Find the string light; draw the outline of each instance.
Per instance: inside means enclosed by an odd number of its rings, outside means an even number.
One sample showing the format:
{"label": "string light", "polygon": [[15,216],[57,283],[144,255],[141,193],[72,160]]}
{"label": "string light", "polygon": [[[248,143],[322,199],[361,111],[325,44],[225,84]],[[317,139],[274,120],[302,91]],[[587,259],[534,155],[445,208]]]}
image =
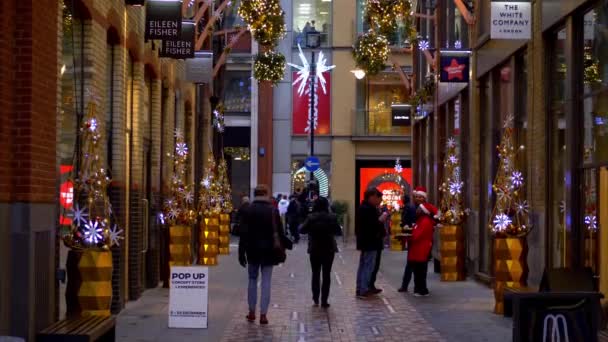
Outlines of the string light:
{"label": "string light", "polygon": [[364,35],[359,36],[354,47],[353,54],[357,67],[363,70],[367,75],[376,75],[385,68],[385,64],[388,59],[390,51],[388,40],[382,35],[378,34],[372,30],[368,30]]}
{"label": "string light", "polygon": [[462,189],[465,183],[461,181],[459,161],[456,141],[452,136],[447,140],[446,147],[446,158],[443,165],[444,169],[444,179],[439,189],[441,193],[439,220],[444,224],[457,225],[463,223],[466,217],[466,212],[463,207]]}
{"label": "string light", "polygon": [[173,157],[174,173],[171,178],[172,179],[170,187],[171,195],[166,201],[163,209],[164,213],[163,219],[170,225],[190,225],[194,223],[197,218],[193,209],[193,184],[187,184],[186,170],[188,164],[189,150],[184,139],[184,133],[180,130],[176,128],[175,133],[176,142],[175,143],[175,153]]}
{"label": "string light", "polygon": [[285,57],[281,53],[273,51],[265,51],[267,52],[258,53],[255,58],[254,67],[254,78],[260,81],[267,81],[275,84],[282,80],[284,75],[286,63]]}
{"label": "string light", "polygon": [[248,26],[252,33],[255,40],[262,45],[267,46],[276,46],[278,40],[283,38],[286,32],[285,15],[280,5],[280,0],[242,0],[238,10],[239,15]]}

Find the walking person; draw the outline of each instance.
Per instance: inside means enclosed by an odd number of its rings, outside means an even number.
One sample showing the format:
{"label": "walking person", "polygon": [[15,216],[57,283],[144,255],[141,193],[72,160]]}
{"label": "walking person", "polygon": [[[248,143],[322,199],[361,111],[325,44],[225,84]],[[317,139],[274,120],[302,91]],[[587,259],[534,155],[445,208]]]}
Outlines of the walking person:
{"label": "walking person", "polygon": [[268,188],[260,184],[254,191],[254,200],[244,211],[241,224],[241,235],[239,243],[239,263],[244,267],[248,267],[248,296],[249,312],[246,317],[248,321],[253,322],[256,318],[255,314],[257,301],[258,277],[261,272],[260,324],[264,325],[268,323],[267,315],[271,296],[271,281],[273,266],[285,261],[285,253],[284,248],[291,249],[290,242],[284,235],[284,231],[281,224],[278,210],[274,208],[268,193]]}
{"label": "walking person", "polygon": [[378,208],[382,200],[382,193],[376,188],[371,188],[365,191],[363,200],[357,211],[355,226],[355,231],[357,242],[357,249],[361,252],[358,266],[356,290],[357,298],[364,299],[376,294],[370,287],[373,273],[375,267],[378,250],[382,248],[384,235],[385,235],[384,224],[388,216],[387,212],[380,214]]}
{"label": "walking person", "polygon": [[[406,194],[403,199],[404,205],[401,215],[401,226],[403,230],[411,234],[411,232],[416,222],[416,208],[411,202],[409,194]],[[401,286],[398,290],[398,292],[407,292],[409,284],[413,275],[413,271],[410,263],[406,261],[406,264],[403,277]]]}
{"label": "walking person", "polygon": [[297,199],[297,195],[292,195],[291,199],[288,206],[286,215],[287,219],[287,222],[290,234],[294,242],[298,243],[300,238],[299,233],[300,217],[301,217],[300,213],[301,209],[300,210],[300,205]]}
{"label": "walking person", "polygon": [[286,195],[279,195],[280,201],[279,199],[278,208],[282,223],[284,227],[287,227],[286,216],[287,210],[290,203],[289,202]]}
{"label": "walking person", "polygon": [[387,227],[386,229],[388,218],[390,214],[386,205],[381,208],[382,214],[387,216],[386,220],[382,221],[383,225],[382,243],[378,246],[377,253],[375,261],[374,268],[371,275],[369,288],[372,294],[378,294],[384,291],[380,288],[376,287],[377,274],[378,274],[381,264],[381,260],[382,252],[385,246],[385,239],[387,235]]}
{"label": "walking person", "polygon": [[[308,245],[308,250],[312,272],[312,282],[311,286],[312,290],[314,306],[319,306],[319,296],[321,296],[321,308],[330,308],[328,300],[331,282],[331,270],[335,254],[338,250],[337,243],[335,237],[342,234],[341,228],[335,215],[330,213],[328,199],[321,197],[315,201],[313,208],[313,212],[302,225],[301,234],[309,234]],[[321,273],[322,275],[322,287],[321,284]]]}
{"label": "walking person", "polygon": [[[414,194],[414,201],[417,206],[416,213],[416,222],[410,240],[410,246],[408,250],[408,264],[410,264],[414,275],[414,296],[428,296],[429,292],[426,281],[427,275],[428,258],[432,247],[433,239],[433,232],[436,218],[438,211],[435,206],[427,202],[427,195],[426,188],[420,186],[415,189]],[[404,284],[406,289],[408,284]]]}

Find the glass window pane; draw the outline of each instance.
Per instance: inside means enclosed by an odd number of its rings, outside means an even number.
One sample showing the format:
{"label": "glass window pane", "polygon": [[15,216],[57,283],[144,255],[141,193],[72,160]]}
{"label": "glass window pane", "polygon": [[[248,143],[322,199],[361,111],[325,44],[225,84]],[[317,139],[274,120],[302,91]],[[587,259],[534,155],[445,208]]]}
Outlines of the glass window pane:
{"label": "glass window pane", "polygon": [[330,46],[330,41],[331,11],[331,6],[332,2],[329,0],[293,0],[293,33],[294,45],[300,44],[302,46],[306,46],[306,32],[321,32],[321,46]]}
{"label": "glass window pane", "polygon": [[250,94],[251,90],[251,75],[250,71],[238,71],[230,70],[225,72],[224,91],[224,101],[225,113],[227,114],[250,115],[251,105],[251,98]]}
{"label": "glass window pane", "polygon": [[369,77],[368,90],[368,103],[367,107],[368,117],[367,127],[369,135],[406,135],[410,134],[410,127],[396,126],[392,126],[392,105],[406,103],[408,98],[405,93],[405,89],[402,83],[399,75],[395,72],[383,72],[377,75]]}

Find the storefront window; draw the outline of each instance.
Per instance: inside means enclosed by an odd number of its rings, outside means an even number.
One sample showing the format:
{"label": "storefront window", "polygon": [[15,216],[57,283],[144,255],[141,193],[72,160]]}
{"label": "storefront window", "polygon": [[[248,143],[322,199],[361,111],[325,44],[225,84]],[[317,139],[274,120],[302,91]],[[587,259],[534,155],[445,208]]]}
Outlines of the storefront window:
{"label": "storefront window", "polygon": [[556,31],[551,40],[551,56],[549,77],[550,91],[550,104],[549,113],[551,158],[549,158],[549,167],[552,173],[549,190],[551,200],[550,205],[551,225],[551,263],[553,267],[570,267],[571,232],[566,231],[565,219],[566,215],[565,188],[565,171],[566,131],[565,102],[566,76],[567,66],[565,60],[565,44],[567,36],[566,29],[562,28]]}
{"label": "storefront window", "polygon": [[224,105],[226,114],[250,115],[251,107],[251,71],[238,71],[230,70],[225,72],[224,93]]}
{"label": "storefront window", "polygon": [[406,103],[408,99],[406,95],[405,90],[399,75],[395,72],[383,72],[378,75],[367,78],[367,102],[366,121],[365,125],[367,134],[372,135],[410,135],[410,126],[393,126],[392,113],[397,107]]}
{"label": "storefront window", "polygon": [[306,33],[311,32],[321,32],[321,46],[329,46],[330,42],[331,22],[331,6],[332,2],[327,0],[293,0],[293,44],[295,45],[300,44],[303,48],[306,44]]}

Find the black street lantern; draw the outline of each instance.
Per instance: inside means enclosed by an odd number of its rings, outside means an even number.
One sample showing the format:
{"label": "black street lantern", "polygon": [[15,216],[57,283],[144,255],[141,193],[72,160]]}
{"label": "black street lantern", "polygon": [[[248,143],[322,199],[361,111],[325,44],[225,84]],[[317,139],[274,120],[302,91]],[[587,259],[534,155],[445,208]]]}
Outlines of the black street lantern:
{"label": "black street lantern", "polygon": [[319,47],[321,43],[320,39],[321,37],[321,33],[315,30],[316,31],[310,31],[306,33],[306,45],[307,47],[312,49],[317,48]]}
{"label": "black street lantern", "polygon": [[145,4],[145,0],[125,0],[126,5],[131,6],[144,6]]}

